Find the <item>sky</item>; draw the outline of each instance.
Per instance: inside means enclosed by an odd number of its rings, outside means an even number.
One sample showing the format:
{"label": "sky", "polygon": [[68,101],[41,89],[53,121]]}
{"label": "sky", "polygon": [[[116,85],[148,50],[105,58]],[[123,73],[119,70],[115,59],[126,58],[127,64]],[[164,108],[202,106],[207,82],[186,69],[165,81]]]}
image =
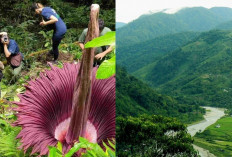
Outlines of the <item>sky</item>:
{"label": "sky", "polygon": [[116,21],[119,22],[123,22],[127,23],[136,19],[140,16],[147,13],[156,11],[160,11],[164,9],[178,10],[179,8],[190,7],[194,7],[199,6],[209,8],[216,7],[228,7],[232,8],[232,0],[116,0]]}

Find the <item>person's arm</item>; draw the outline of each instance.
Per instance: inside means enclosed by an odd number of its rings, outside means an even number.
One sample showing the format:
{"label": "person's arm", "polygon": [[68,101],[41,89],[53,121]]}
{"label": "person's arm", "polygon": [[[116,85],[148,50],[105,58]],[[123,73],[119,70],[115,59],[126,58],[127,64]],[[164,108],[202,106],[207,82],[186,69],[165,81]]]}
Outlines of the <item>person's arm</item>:
{"label": "person's arm", "polygon": [[4,65],[0,60],[0,70],[4,70]]}
{"label": "person's arm", "polygon": [[78,42],[79,46],[83,52],[84,49],[84,43]]}
{"label": "person's arm", "polygon": [[103,52],[96,55],[95,58],[99,60],[103,60],[101,59],[104,57],[113,50],[113,47],[111,46]]}
{"label": "person's arm", "polygon": [[4,51],[5,55],[7,58],[10,57],[11,53],[9,51],[7,47],[7,43],[4,43]]}
{"label": "person's arm", "polygon": [[40,23],[41,26],[44,26],[56,23],[57,21],[58,23],[58,19],[54,16],[52,15],[51,14],[50,19],[49,21],[44,21],[44,20],[41,22]]}
{"label": "person's arm", "polygon": [[86,37],[87,33],[87,29],[84,29],[80,36],[79,35],[78,44],[82,51],[86,48],[84,48],[84,44]]}

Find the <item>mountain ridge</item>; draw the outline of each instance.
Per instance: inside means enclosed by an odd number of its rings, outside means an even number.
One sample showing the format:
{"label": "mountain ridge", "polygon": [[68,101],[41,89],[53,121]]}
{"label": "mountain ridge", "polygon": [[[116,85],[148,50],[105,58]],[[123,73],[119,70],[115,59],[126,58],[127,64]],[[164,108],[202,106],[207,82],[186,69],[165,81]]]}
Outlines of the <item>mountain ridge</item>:
{"label": "mountain ridge", "polygon": [[216,7],[209,9],[201,7],[195,7],[191,8],[186,8],[181,10],[174,14],[168,14],[160,12],[150,15],[144,15],[133,21],[129,23],[124,27],[117,29],[117,46],[120,47],[124,45],[125,42],[128,45],[145,41],[159,36],[176,33],[186,31],[208,31],[214,28],[218,25],[227,21],[232,20],[232,8],[220,7]]}

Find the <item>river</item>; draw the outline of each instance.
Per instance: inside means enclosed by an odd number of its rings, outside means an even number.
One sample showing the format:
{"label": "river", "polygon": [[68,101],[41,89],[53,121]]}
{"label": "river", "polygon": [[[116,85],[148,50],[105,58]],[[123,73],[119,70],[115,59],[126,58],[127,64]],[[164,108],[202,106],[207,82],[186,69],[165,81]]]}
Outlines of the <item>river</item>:
{"label": "river", "polygon": [[[199,122],[199,123],[194,124],[187,127],[189,133],[193,136],[199,131],[203,131],[209,126],[213,124],[219,119],[225,115],[224,111],[225,111],[224,109],[212,107],[202,107],[205,108],[207,112],[206,113],[204,116],[205,119],[204,120]],[[195,145],[193,145],[195,150],[199,151],[199,153],[201,157],[214,157],[216,156],[212,154],[207,150],[202,148]]]}

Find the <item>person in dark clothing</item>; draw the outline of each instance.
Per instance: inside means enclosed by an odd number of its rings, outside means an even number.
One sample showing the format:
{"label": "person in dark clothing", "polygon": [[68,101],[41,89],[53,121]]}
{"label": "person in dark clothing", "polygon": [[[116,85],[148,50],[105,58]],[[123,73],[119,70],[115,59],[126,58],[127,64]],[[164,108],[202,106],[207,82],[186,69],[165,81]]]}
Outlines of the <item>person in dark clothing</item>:
{"label": "person in dark clothing", "polygon": [[42,15],[43,19],[40,23],[41,26],[46,26],[48,25],[52,27],[50,28],[54,30],[54,31],[52,39],[52,51],[50,51],[50,54],[54,55],[54,61],[53,63],[57,64],[57,60],[59,56],[59,52],[58,47],[65,34],[67,30],[67,28],[65,24],[58,14],[57,14],[55,10],[49,7],[45,7],[40,3],[35,3],[32,5],[32,9],[36,12],[34,13]]}

